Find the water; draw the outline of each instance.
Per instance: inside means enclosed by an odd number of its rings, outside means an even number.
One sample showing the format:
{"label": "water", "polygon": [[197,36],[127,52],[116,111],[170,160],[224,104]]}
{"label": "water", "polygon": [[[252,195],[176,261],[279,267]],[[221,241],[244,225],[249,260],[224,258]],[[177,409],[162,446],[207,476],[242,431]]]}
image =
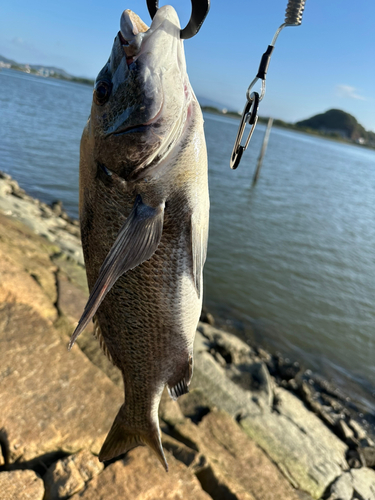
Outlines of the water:
{"label": "water", "polygon": [[[211,211],[209,250],[205,271],[205,302],[214,315],[235,320],[244,336],[305,365],[331,379],[365,410],[375,413],[374,321],[375,317],[375,227],[374,212],[375,190],[375,151],[333,142],[290,131],[273,128],[258,184],[252,189],[251,180],[265,129],[259,125],[237,171],[229,170],[229,159],[238,124],[236,120],[206,114],[205,126],[208,149]],[[0,74],[1,93],[0,98],[0,169],[10,173],[30,194],[48,202],[61,198],[67,210],[73,217],[78,215],[78,161],[80,136],[89,112],[92,90],[86,86],[27,75],[4,69]]]}

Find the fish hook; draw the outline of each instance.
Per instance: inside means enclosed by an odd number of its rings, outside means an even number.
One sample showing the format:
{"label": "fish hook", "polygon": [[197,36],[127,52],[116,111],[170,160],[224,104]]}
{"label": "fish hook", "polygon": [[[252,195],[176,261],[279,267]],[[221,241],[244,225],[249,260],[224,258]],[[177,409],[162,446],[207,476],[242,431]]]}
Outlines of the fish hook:
{"label": "fish hook", "polygon": [[[184,29],[180,30],[180,39],[187,39],[191,38],[197,34],[201,27],[209,11],[210,7],[210,0],[191,0],[192,6],[192,13],[189,21],[187,25]],[[160,0],[147,0],[147,4],[150,15],[152,19],[153,19],[159,7],[158,4]]]}

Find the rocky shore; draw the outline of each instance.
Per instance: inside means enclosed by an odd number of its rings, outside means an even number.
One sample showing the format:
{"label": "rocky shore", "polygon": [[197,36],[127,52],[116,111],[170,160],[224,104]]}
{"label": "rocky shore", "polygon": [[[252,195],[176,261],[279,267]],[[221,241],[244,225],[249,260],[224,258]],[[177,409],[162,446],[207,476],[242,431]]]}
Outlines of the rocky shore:
{"label": "rocky shore", "polygon": [[28,196],[9,176],[0,173],[0,500],[101,499],[125,499],[303,500],[314,499],[345,500],[375,500],[375,446],[370,432],[342,396],[330,384],[293,363],[246,344],[238,338],[215,327],[211,316],[206,314],[198,326],[195,347],[195,366],[191,392],[174,402],[164,393],[160,409],[160,420],[170,471],[167,475],[148,448],[137,448],[110,463],[102,465],[96,456],[123,399],[120,373],[102,353],[91,331],[85,331],[71,352],[66,351],[68,339],[84,307],[88,294],[77,222],[69,218],[59,202],[49,206]]}

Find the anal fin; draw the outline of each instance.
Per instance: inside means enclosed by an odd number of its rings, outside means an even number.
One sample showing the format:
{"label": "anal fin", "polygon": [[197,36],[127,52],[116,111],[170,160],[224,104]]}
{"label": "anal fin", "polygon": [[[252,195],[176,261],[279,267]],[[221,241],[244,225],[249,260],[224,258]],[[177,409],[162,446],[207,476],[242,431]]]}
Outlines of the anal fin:
{"label": "anal fin", "polygon": [[184,377],[176,382],[175,384],[173,380],[173,382],[167,386],[169,395],[173,400],[177,400],[177,398],[189,392],[189,386],[191,381],[193,369],[193,357],[189,356],[187,365]]}

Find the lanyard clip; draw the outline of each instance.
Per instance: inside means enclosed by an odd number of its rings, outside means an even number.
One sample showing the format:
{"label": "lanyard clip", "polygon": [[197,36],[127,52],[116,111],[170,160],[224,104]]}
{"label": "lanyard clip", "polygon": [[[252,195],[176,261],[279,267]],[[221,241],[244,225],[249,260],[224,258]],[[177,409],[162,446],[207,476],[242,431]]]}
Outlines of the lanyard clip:
{"label": "lanyard clip", "polygon": [[[255,92],[251,94],[251,95],[245,106],[242,116],[236,139],[232,153],[230,161],[230,166],[233,170],[237,168],[240,162],[243,153],[247,148],[253,133],[258,120],[258,114],[257,116],[259,105],[259,94]],[[245,129],[247,122],[251,127],[248,136],[244,145],[241,145],[241,141],[243,137]]]}

